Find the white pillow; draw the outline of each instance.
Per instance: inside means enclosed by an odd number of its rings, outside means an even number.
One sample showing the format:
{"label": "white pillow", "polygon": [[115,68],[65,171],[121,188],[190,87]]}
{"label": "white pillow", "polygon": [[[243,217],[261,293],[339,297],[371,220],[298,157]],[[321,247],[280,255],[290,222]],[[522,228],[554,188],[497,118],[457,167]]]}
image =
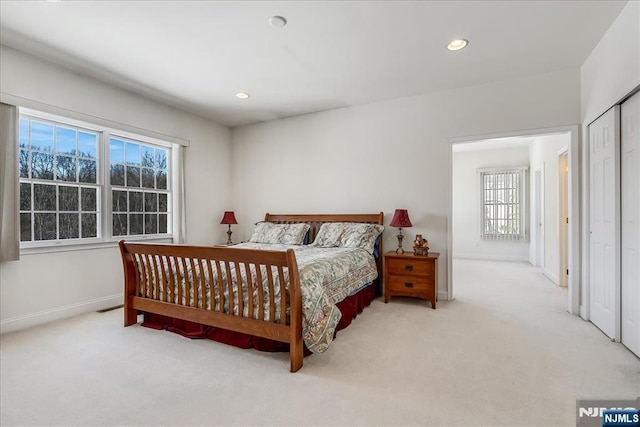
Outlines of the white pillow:
{"label": "white pillow", "polygon": [[322,224],[317,234],[312,246],[323,247],[344,247],[361,248],[372,254],[374,250],[375,242],[384,229],[384,226],[378,224],[362,223],[334,222],[336,223],[326,223]]}
{"label": "white pillow", "polygon": [[323,223],[317,233],[313,243],[309,246],[326,247],[336,247],[340,246],[341,237],[346,227],[349,223],[337,222],[332,223]]}
{"label": "white pillow", "polygon": [[352,223],[346,227],[341,237],[340,247],[351,247],[365,249],[368,253],[373,254],[375,243],[378,237],[384,229],[384,226],[378,224],[360,223]]}
{"label": "white pillow", "polygon": [[303,245],[304,238],[310,227],[309,225],[304,223],[288,224],[277,224],[269,222],[259,222],[256,226],[249,242],[256,243],[282,244],[299,245]]}

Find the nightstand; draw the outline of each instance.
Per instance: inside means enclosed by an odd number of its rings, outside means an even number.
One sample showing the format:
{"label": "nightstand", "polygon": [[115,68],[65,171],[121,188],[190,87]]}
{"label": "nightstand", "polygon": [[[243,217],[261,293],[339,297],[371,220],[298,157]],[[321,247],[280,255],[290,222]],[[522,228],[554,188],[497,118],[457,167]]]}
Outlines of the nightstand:
{"label": "nightstand", "polygon": [[432,308],[436,309],[437,291],[437,264],[439,253],[430,251],[428,255],[415,255],[411,252],[406,252],[403,254],[398,254],[394,251],[384,254],[384,300],[386,304],[391,296],[404,296],[420,298],[431,301]]}

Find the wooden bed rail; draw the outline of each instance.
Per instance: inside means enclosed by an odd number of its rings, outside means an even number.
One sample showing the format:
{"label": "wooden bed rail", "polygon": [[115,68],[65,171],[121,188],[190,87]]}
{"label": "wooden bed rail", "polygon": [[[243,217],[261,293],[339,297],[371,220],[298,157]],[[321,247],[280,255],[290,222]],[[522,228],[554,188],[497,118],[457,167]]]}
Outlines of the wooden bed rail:
{"label": "wooden bed rail", "polygon": [[302,318],[302,307],[299,274],[294,251],[272,251],[217,247],[210,247],[179,245],[129,243],[120,240],[119,244],[124,268],[124,326],[136,324],[138,311],[154,313],[289,343],[290,349],[291,373],[299,370],[303,363]]}

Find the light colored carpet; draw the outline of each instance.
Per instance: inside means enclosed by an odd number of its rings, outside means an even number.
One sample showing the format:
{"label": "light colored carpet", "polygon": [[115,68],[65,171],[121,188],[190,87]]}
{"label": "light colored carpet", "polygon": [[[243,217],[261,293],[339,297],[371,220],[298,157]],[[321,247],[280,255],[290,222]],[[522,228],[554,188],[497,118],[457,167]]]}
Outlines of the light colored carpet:
{"label": "light colored carpet", "polygon": [[575,398],[632,398],[640,395],[640,360],[619,343],[613,343],[592,325],[566,313],[566,293],[526,264],[455,260],[455,302],[440,302],[435,311],[425,301],[393,297],[387,305],[379,299],[340,334],[326,353],[305,358],[303,370],[290,375],[288,356],[238,349],[210,341],[186,339],[174,334],[135,326],[122,328],[122,310],[81,316],[1,336],[0,402],[2,425],[503,425],[575,425]]}

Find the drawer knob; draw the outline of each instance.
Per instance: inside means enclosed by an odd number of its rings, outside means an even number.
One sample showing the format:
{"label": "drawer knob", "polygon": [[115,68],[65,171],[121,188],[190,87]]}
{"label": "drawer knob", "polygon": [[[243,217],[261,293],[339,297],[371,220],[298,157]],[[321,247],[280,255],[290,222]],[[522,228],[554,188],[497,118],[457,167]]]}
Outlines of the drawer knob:
{"label": "drawer knob", "polygon": [[404,268],[405,270],[409,271],[413,271],[413,265],[405,265]]}
{"label": "drawer knob", "polygon": [[413,288],[413,283],[411,282],[405,282],[405,284],[404,284],[406,288]]}

